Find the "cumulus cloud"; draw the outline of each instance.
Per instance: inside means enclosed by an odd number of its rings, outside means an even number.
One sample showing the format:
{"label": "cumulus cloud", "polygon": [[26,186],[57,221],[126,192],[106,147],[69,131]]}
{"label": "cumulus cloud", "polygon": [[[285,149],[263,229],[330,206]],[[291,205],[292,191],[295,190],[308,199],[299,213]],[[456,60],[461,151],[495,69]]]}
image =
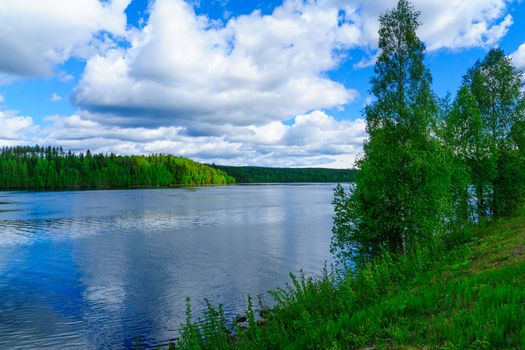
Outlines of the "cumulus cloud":
{"label": "cumulus cloud", "polygon": [[7,110],[0,110],[0,125],[3,125],[0,129],[0,146],[6,146],[23,144],[27,144],[29,140],[34,138],[37,131],[38,127],[34,125],[32,118],[27,116],[20,116],[17,111]]}
{"label": "cumulus cloud", "polygon": [[426,41],[430,51],[443,48],[456,50],[464,48],[481,47],[490,47],[497,43],[507,32],[513,22],[512,15],[505,14],[508,0],[481,0],[475,1],[453,0],[444,2],[438,0],[428,1],[420,0],[413,3],[421,11],[422,15],[421,19],[424,24],[421,28],[420,33],[422,39]]}
{"label": "cumulus cloud", "polygon": [[99,122],[140,126],[176,125],[207,124],[244,126],[282,120],[311,110],[342,106],[357,97],[357,92],[324,76],[325,72],[336,67],[339,61],[335,49],[356,45],[359,34],[348,24],[338,23],[338,10],[334,7],[324,8],[299,2],[287,2],[271,15],[263,16],[258,12],[232,19],[224,26],[217,26],[205,16],[196,16],[192,7],[181,0],[157,0],[153,6],[148,24],[136,35],[131,48],[112,50],[89,60],[80,84],[74,94],[74,101],[82,108],[94,113]]}
{"label": "cumulus cloud", "polygon": [[[432,51],[442,49],[450,49],[455,50],[474,47],[487,47],[495,44],[505,35],[512,22],[512,17],[505,14],[509,0],[480,0],[476,1],[460,0],[412,0],[414,7],[421,12],[421,26],[418,33],[423,41],[427,44],[427,50]],[[387,9],[395,6],[397,0],[377,0],[349,1],[341,0],[340,4],[362,32],[362,44],[375,46],[378,39],[378,17]]]}
{"label": "cumulus cloud", "polygon": [[100,33],[106,32],[115,35],[125,35],[126,19],[124,11],[131,0],[114,0],[110,1],[88,0],[24,0],[1,0],[0,5],[0,65],[0,72],[18,76],[50,76],[55,66],[73,56],[87,57],[108,43],[107,37]]}
{"label": "cumulus cloud", "polygon": [[355,158],[362,150],[362,142],[367,138],[364,120],[348,121],[338,121],[320,110],[296,117],[290,126],[281,122],[272,122],[260,126],[232,127],[228,135],[218,136],[188,136],[184,128],[171,126],[154,128],[107,126],[86,118],[82,115],[76,114],[67,117],[59,116],[50,116],[45,119],[45,126],[35,126],[32,118],[19,115],[12,111],[0,111],[0,123],[5,126],[0,133],[0,145],[31,144],[59,145],[76,152],[83,152],[88,148],[95,153],[140,154],[163,153],[184,156],[206,163],[242,165],[291,166],[317,166],[347,168],[352,166]]}
{"label": "cumulus cloud", "polygon": [[279,159],[282,166],[322,166],[342,168],[347,168],[353,166],[356,156],[362,152],[362,143],[368,138],[365,130],[366,124],[362,118],[354,121],[339,121],[321,111],[314,111],[308,114],[297,116],[292,125],[283,125],[279,133],[279,140],[270,144],[258,144],[254,147],[258,150],[262,159],[268,159],[267,163],[271,164],[271,159]]}
{"label": "cumulus cloud", "polygon": [[[198,135],[210,133],[212,124],[216,129],[228,125],[238,126],[261,125],[317,110],[344,106],[357,98],[357,92],[328,77],[326,73],[337,68],[340,62],[345,59],[345,50],[358,47],[373,51],[377,40],[378,16],[388,8],[395,6],[395,0],[344,1],[338,0],[316,1],[286,0],[268,16],[256,11],[250,14],[231,18],[223,24],[195,14],[192,5],[181,0],[157,0],[152,7],[148,24],[130,35],[130,48],[115,48],[89,59],[83,76],[73,96],[75,103],[97,121],[105,124],[150,127],[175,125],[187,127]],[[427,43],[429,50],[462,48],[493,45],[505,34],[512,21],[511,15],[505,16],[506,0],[482,0],[474,2],[462,0],[442,1],[415,0],[415,7],[421,10],[423,24],[419,34]],[[376,58],[374,54],[356,63],[355,68],[369,67]]]}

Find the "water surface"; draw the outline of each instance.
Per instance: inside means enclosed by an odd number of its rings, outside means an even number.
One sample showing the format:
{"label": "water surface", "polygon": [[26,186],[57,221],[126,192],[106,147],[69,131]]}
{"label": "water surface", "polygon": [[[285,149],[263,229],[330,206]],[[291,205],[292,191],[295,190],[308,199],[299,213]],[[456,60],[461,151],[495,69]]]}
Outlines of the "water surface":
{"label": "water surface", "polygon": [[329,247],[332,211],[331,205],[333,184],[277,185],[210,187],[183,189],[60,192],[0,192],[0,349],[31,349],[37,347],[55,349],[85,349],[131,348],[137,336],[145,347],[161,344],[173,339],[184,316],[184,297],[190,295],[197,316],[203,309],[203,298],[208,298],[215,304],[222,303],[228,316],[244,312],[247,294],[258,295],[283,284],[289,280],[288,273],[303,270],[308,274],[317,273],[325,261],[330,261]]}

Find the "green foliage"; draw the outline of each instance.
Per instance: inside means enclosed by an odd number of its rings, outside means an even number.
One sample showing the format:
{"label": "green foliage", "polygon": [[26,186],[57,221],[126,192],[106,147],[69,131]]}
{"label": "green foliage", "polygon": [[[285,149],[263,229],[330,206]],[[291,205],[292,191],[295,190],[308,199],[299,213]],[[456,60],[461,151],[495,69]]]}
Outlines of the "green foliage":
{"label": "green foliage", "polygon": [[482,61],[478,61],[466,74],[461,92],[467,88],[475,99],[475,104],[469,99],[461,99],[458,93],[458,105],[467,110],[465,118],[475,118],[478,110],[481,118],[481,125],[476,124],[465,130],[476,134],[477,138],[470,143],[470,148],[479,150],[479,154],[471,158],[468,165],[472,176],[472,184],[476,187],[477,207],[478,214],[482,218],[490,219],[510,215],[515,209],[519,207],[525,194],[525,179],[523,175],[525,164],[523,144],[525,116],[525,96],[521,90],[522,73],[513,66],[511,61],[501,49],[491,49]]}
{"label": "green foliage", "polygon": [[186,297],[186,321],[181,325],[180,334],[177,340],[177,348],[188,349],[199,349],[203,348],[214,349],[222,349],[228,346],[232,329],[227,327],[222,305],[219,305],[218,310],[212,307],[208,300],[205,300],[207,309],[204,315],[204,319],[200,319],[195,322],[192,321],[192,316],[190,298]]}
{"label": "green foliage", "polygon": [[337,169],[315,168],[287,168],[257,167],[247,166],[243,167],[214,165],[212,167],[222,170],[231,176],[234,177],[237,183],[298,183],[302,182],[335,183],[339,182],[346,183],[353,181],[357,172],[355,169]]}
{"label": "green foliage", "polygon": [[38,147],[20,146],[11,148],[5,147],[0,150],[0,189],[28,189],[32,190],[53,189],[89,189],[147,187],[166,187],[180,185],[219,185],[233,183],[234,179],[222,171],[184,158],[169,155],[129,156],[105,155],[101,154],[93,155],[89,150],[84,154],[77,155],[70,152],[66,153],[61,148],[51,147]]}
{"label": "green foliage", "polygon": [[396,252],[405,252],[436,235],[448,232],[446,218],[451,216],[452,179],[451,156],[447,150],[435,136],[431,126],[436,124],[438,112],[437,102],[430,88],[431,76],[424,64],[424,45],[415,35],[419,25],[418,14],[406,0],[400,0],[396,8],[380,17],[379,44],[381,51],[377,61],[370,91],[377,99],[365,109],[369,139],[364,146],[364,157],[357,162],[360,171],[356,177],[355,186],[349,195],[342,193],[340,187],[336,191],[332,249],[342,258],[351,258],[360,262],[380,255],[383,251]]}
{"label": "green foliage", "polygon": [[497,174],[493,183],[493,209],[495,217],[502,217],[511,215],[523,202],[525,195],[525,158],[519,150],[513,149],[503,149],[498,153]]}
{"label": "green foliage", "polygon": [[451,173],[451,214],[445,219],[449,230],[444,238],[450,242],[461,243],[469,239],[471,226],[481,214],[475,212],[473,203],[476,199],[472,178],[479,178],[476,167],[471,167],[485,156],[486,152],[483,148],[481,129],[481,117],[474,98],[468,88],[461,88],[458,93],[454,102],[450,105],[449,96],[442,100],[441,108],[438,122],[434,127],[437,136],[441,141],[448,154],[448,163]]}

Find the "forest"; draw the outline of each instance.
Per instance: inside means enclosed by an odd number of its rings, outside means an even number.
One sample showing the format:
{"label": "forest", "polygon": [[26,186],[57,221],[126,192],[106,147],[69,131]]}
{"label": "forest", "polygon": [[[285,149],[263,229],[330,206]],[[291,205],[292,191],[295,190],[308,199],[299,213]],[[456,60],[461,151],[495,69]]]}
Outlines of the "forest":
{"label": "forest", "polygon": [[94,154],[87,150],[85,154],[65,153],[61,147],[21,146],[14,147],[3,147],[0,151],[0,189],[18,189],[35,190],[58,189],[94,189],[117,188],[158,187],[205,185],[221,185],[233,183],[235,180],[224,172],[185,158],[159,154],[147,156],[129,156]]}
{"label": "forest", "polygon": [[466,72],[455,96],[438,97],[432,89],[432,75],[425,63],[425,45],[417,36],[421,15],[408,0],[398,0],[397,5],[379,17],[379,51],[369,91],[373,98],[363,111],[369,137],[359,158],[353,184],[348,189],[340,185],[335,189],[332,249],[338,264],[326,268],[317,276],[291,275],[290,283],[271,292],[275,305],[269,308],[262,301],[257,307],[248,296],[245,326],[225,320],[221,306],[214,308],[210,302],[204,318],[193,320],[189,299],[186,323],[181,326],[179,340],[169,348],[186,349],[379,349],[525,349],[525,113],[525,91],[523,73],[516,69],[510,57],[499,48],[492,48]]}
{"label": "forest", "polygon": [[214,165],[213,163],[212,167],[223,171],[235,178],[237,183],[299,183],[303,182],[322,183],[346,183],[353,182],[357,171],[356,169],[339,169],[317,168],[281,168],[265,167],[243,166],[234,166]]}
{"label": "forest", "polygon": [[62,147],[40,146],[16,146],[0,148],[0,189],[28,189],[35,190],[58,189],[95,189],[184,186],[199,185],[222,185],[236,183],[296,183],[305,182],[348,183],[354,181],[357,169],[296,168],[279,168],[247,166],[243,167],[216,165],[205,165],[186,158],[160,154],[147,156],[140,155],[126,156],[111,154],[93,154],[88,150],[79,154],[64,151]]}

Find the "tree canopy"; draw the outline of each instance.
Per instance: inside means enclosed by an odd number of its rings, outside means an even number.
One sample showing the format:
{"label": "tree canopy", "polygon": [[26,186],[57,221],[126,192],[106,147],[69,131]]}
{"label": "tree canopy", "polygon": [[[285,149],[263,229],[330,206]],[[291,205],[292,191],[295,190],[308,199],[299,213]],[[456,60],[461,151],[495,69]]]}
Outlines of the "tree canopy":
{"label": "tree canopy", "polygon": [[341,182],[346,183],[354,181],[355,176],[357,169],[337,169],[315,168],[282,168],[266,167],[244,166],[234,166],[212,165],[212,167],[222,170],[235,178],[237,183],[295,183],[304,182],[333,183]]}
{"label": "tree canopy", "polygon": [[362,258],[368,258],[379,254],[384,250],[404,252],[419,241],[442,232],[445,227],[444,219],[449,213],[449,205],[451,172],[447,163],[448,157],[446,151],[433,135],[431,127],[436,123],[437,111],[437,101],[431,89],[431,74],[423,62],[425,46],[415,34],[419,24],[419,13],[405,0],[400,0],[395,8],[380,17],[379,44],[380,54],[377,61],[371,83],[370,93],[376,98],[364,111],[370,137],[364,146],[364,155],[357,163],[361,171],[357,175],[355,185],[351,193],[347,193],[341,188],[337,189],[334,201],[336,213],[334,225],[332,248],[341,255]]}
{"label": "tree canopy", "polygon": [[224,172],[185,158],[159,154],[147,156],[128,156],[93,154],[88,150],[85,154],[75,154],[71,152],[64,152],[61,147],[20,146],[16,147],[5,147],[0,150],[0,188],[5,189],[85,189],[147,187],[165,187],[181,185],[219,185],[233,183],[234,179]]}

